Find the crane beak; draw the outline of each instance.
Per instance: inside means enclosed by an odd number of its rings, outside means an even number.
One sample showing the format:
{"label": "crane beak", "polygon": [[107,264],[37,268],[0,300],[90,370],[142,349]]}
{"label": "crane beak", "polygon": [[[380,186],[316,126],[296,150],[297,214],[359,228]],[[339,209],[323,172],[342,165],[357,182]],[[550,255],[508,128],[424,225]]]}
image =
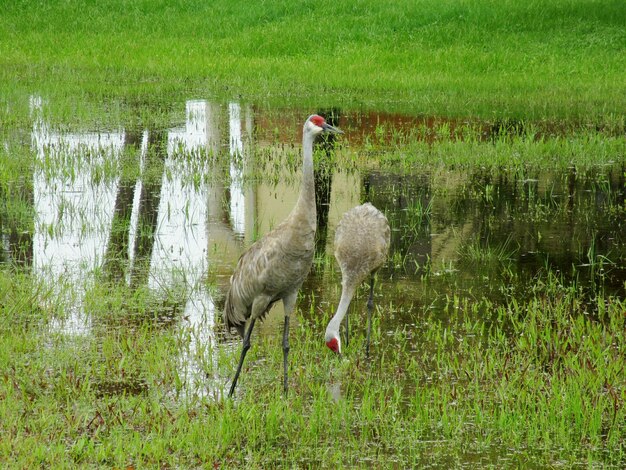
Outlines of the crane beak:
{"label": "crane beak", "polygon": [[324,123],[322,127],[324,132],[327,132],[335,134],[343,134],[344,132],[337,128],[326,123]]}

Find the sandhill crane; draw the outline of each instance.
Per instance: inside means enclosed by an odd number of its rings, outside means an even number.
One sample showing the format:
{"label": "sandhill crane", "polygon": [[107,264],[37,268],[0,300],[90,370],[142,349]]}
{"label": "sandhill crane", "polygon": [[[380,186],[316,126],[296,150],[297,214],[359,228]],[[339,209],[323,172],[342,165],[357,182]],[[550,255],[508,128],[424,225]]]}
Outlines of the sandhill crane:
{"label": "sandhill crane", "polygon": [[240,257],[230,282],[230,288],[226,298],[223,316],[227,329],[234,327],[243,339],[243,344],[239,363],[229,391],[229,397],[233,395],[246,354],[250,347],[250,338],[256,319],[263,319],[275,302],[282,299],[285,315],[283,338],[284,368],[284,392],[288,389],[287,377],[289,319],[294,307],[299,289],[310,270],[314,254],[316,223],[316,215],[313,158],[313,144],[316,136],[325,132],[342,133],[339,129],[327,124],[324,118],[318,115],[311,115],[305,122],[303,128],[303,172],[300,193],[295,206],[288,217],[277,227],[256,242]]}
{"label": "sandhill crane", "polygon": [[325,339],[326,345],[336,353],[341,354],[341,344],[339,334],[339,328],[357,288],[370,275],[370,291],[367,305],[368,317],[366,353],[369,357],[369,345],[370,341],[373,303],[374,273],[385,261],[389,250],[390,240],[390,228],[386,217],[369,202],[351,209],[344,214],[337,228],[335,236],[335,256],[340,266],[342,274],[342,291],[340,301],[336,312],[326,328]]}

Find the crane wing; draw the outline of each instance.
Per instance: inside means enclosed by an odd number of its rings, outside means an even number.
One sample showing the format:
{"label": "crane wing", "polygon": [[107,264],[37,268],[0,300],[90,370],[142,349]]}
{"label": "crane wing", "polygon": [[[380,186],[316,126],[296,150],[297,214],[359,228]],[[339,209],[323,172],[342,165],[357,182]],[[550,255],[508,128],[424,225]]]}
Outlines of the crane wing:
{"label": "crane wing", "polygon": [[235,270],[230,280],[230,287],[227,295],[224,313],[224,320],[227,328],[234,327],[243,335],[243,328],[251,313],[252,304],[257,297],[266,296],[267,305],[265,313],[277,299],[275,290],[271,288],[272,268],[275,264],[280,251],[279,242],[272,232],[251,245],[240,257]]}

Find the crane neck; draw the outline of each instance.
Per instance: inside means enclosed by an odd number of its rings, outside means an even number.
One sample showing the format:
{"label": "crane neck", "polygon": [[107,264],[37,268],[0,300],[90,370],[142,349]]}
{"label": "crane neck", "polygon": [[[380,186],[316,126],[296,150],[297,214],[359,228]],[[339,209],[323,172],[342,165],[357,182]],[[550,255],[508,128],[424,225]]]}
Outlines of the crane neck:
{"label": "crane neck", "polygon": [[355,293],[355,287],[343,285],[342,292],[339,304],[336,312],[328,324],[326,331],[326,340],[339,335],[339,328],[347,312],[352,299]]}
{"label": "crane neck", "polygon": [[312,224],[316,224],[316,212],[315,189],[314,175],[313,152],[314,136],[304,131],[302,148],[303,156],[303,170],[301,187],[299,196],[294,210],[299,213],[305,215]]}

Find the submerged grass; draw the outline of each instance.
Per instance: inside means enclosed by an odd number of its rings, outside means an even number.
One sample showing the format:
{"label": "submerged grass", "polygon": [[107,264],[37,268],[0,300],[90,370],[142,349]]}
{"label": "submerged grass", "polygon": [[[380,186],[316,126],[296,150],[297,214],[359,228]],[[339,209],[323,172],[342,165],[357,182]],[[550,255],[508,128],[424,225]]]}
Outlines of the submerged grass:
{"label": "submerged grass", "polygon": [[[385,339],[383,323],[396,309],[393,300],[379,310],[374,326],[374,353],[371,361],[363,358],[363,333],[351,340],[343,362],[327,352],[321,341],[326,318],[307,315],[292,332],[290,394],[285,399],[280,392],[281,351],[278,335],[257,339],[249,354],[250,367],[243,376],[235,401],[183,392],[188,385],[180,374],[180,356],[194,338],[181,318],[169,325],[144,319],[129,326],[125,321],[113,328],[97,328],[95,337],[51,334],[42,346],[41,337],[55,313],[26,306],[24,301],[34,302],[31,278],[0,271],[0,331],[3,346],[0,356],[0,429],[3,435],[0,451],[2,464],[22,467],[80,465],[138,466],[211,466],[261,468],[270,465],[300,466],[406,465],[462,463],[509,465],[599,464],[620,467],[626,462],[626,384],[624,366],[624,302],[614,298],[599,298],[592,312],[575,286],[565,285],[550,273],[537,281],[534,295],[522,303],[513,298],[502,304],[456,296],[448,302],[449,318],[443,322],[427,309],[413,312],[416,324],[397,328]],[[206,373],[218,377],[222,393],[234,365],[238,342],[232,353],[217,353]],[[116,314],[96,306],[92,318],[116,322]],[[19,298],[23,308],[11,308]]]}
{"label": "submerged grass", "polygon": [[122,0],[99,2],[50,2],[45,5],[22,1],[4,5],[0,28],[0,73],[3,93],[6,97],[39,89],[47,95],[75,95],[79,101],[100,100],[103,95],[122,96],[126,102],[154,102],[190,94],[238,96],[255,103],[279,103],[303,106],[348,104],[353,108],[383,108],[435,115],[479,116],[485,118],[515,116],[577,118],[623,113],[626,82],[622,71],[626,68],[624,21],[626,13],[620,0],[599,2],[557,0],[547,4],[484,0],[470,3],[453,1],[400,2],[340,1],[330,6],[314,2],[285,1],[245,5],[226,1],[204,2],[166,2],[154,0],[131,4]]}
{"label": "submerged grass", "polygon": [[[489,139],[482,138],[480,129],[469,127],[463,132],[463,138],[445,133],[432,142],[419,128],[414,128],[391,143],[369,144],[368,152],[377,156],[377,163],[385,168],[401,169],[408,172],[417,167],[476,168],[538,170],[562,169],[574,166],[586,168],[619,162],[623,162],[626,157],[626,143],[623,137],[623,131],[589,129],[563,135],[538,135],[533,133],[520,135],[496,135]],[[366,159],[369,153],[363,153],[361,158]]]}

